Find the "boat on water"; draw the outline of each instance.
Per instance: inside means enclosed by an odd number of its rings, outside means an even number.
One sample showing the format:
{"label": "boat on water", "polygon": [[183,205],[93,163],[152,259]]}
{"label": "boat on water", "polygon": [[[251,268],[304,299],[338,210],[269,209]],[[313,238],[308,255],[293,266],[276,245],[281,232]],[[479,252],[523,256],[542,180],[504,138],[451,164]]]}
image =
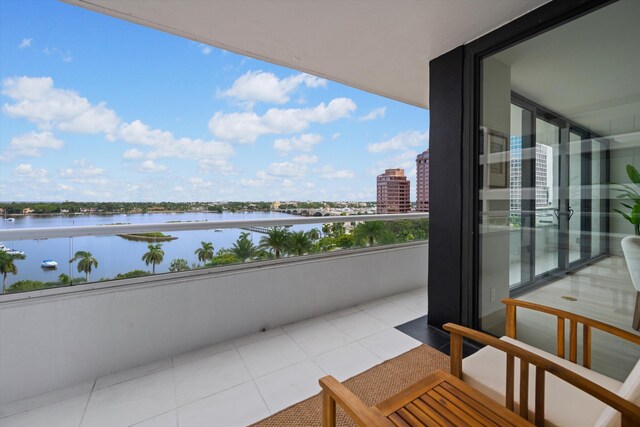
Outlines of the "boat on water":
{"label": "boat on water", "polygon": [[223,232],[223,229],[221,229],[217,228],[219,229],[214,229],[214,232]]}
{"label": "boat on water", "polygon": [[14,249],[8,247],[1,243],[0,244],[0,251],[2,251],[10,255],[24,255],[24,253],[25,252]]}
{"label": "boat on water", "polygon": [[43,260],[41,264],[41,267],[47,269],[56,269],[58,265],[58,264],[56,261],[49,259],[45,260]]}
{"label": "boat on water", "polygon": [[11,217],[7,218],[4,218],[4,221],[13,222],[15,222],[15,218]]}

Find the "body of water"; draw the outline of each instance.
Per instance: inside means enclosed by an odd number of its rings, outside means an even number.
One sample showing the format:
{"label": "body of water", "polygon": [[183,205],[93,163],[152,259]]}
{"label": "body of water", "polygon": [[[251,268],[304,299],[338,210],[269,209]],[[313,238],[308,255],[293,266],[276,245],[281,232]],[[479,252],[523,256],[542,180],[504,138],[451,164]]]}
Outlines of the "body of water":
{"label": "body of water", "polygon": [[[94,268],[90,276],[90,282],[105,278],[112,278],[118,274],[138,269],[151,272],[151,265],[147,266],[141,258],[147,250],[147,242],[131,241],[115,236],[93,236],[58,239],[4,241],[3,245],[24,252],[27,259],[15,261],[19,273],[15,275],[9,274],[7,280],[7,286],[19,280],[56,281],[60,274],[64,273],[72,277],[84,277],[84,273],[78,273],[76,265],[68,263],[76,251],[89,251],[98,261],[98,267]],[[135,214],[95,215],[29,216],[17,217],[15,222],[0,221],[0,229],[84,226],[119,223],[143,224],[148,223],[162,223],[177,221],[200,221],[255,220],[292,217],[287,214],[274,212],[212,213],[157,213]],[[156,267],[156,273],[167,272],[172,260],[178,258],[186,259],[190,265],[198,262],[194,251],[201,246],[201,241],[212,242],[216,252],[222,248],[230,248],[244,230],[236,229],[226,229],[218,232],[213,230],[164,232],[179,239],[161,243],[165,253],[164,261]],[[58,268],[54,270],[41,269],[41,264],[44,259],[52,259],[58,262]],[[315,227],[321,230],[321,224],[294,225],[291,230],[309,230]],[[251,232],[250,236],[256,246],[264,234]]]}

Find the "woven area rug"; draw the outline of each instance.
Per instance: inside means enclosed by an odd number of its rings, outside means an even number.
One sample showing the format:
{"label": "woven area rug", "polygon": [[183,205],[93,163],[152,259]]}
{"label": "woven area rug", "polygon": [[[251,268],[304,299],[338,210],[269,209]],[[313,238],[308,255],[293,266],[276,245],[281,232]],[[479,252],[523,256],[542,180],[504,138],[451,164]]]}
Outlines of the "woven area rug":
{"label": "woven area rug", "polygon": [[[449,356],[425,345],[416,348],[376,366],[343,382],[343,384],[364,402],[368,407],[377,404],[437,370],[449,371]],[[275,427],[286,426],[309,427],[322,427],[322,394],[317,394],[256,423],[251,427]],[[337,426],[355,426],[350,417],[338,406],[337,415]]]}

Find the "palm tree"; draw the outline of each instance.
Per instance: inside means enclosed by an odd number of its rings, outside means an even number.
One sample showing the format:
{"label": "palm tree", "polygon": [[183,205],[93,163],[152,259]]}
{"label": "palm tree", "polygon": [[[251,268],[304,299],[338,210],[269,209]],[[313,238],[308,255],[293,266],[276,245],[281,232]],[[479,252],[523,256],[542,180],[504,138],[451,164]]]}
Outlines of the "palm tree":
{"label": "palm tree", "polygon": [[142,258],[146,265],[152,264],[152,273],[155,274],[155,266],[163,261],[164,256],[164,252],[161,248],[162,244],[155,244],[148,243],[148,249],[149,251],[144,254]]}
{"label": "palm tree", "polygon": [[275,258],[278,259],[282,253],[286,250],[288,242],[289,231],[285,228],[279,227],[274,227],[269,230],[268,234],[260,239],[260,248],[272,251],[275,255]]}
{"label": "palm tree", "polygon": [[258,249],[249,238],[249,233],[243,232],[234,244],[230,250],[238,258],[244,263],[247,259],[253,258],[257,253]]}
{"label": "palm tree", "polygon": [[315,241],[319,239],[320,237],[320,232],[317,228],[313,228],[307,232],[308,236],[312,241]]}
{"label": "palm tree", "polygon": [[70,277],[67,275],[63,273],[58,276],[58,281],[64,285],[69,285],[70,283]]}
{"label": "palm tree", "polygon": [[336,223],[332,225],[332,231],[333,237],[338,237],[344,234],[345,232],[345,228],[343,223]]}
{"label": "palm tree", "polygon": [[3,251],[0,251],[0,272],[3,276],[2,289],[2,293],[6,292],[5,291],[8,272],[14,275],[18,273],[18,269],[14,262],[16,260],[22,260],[26,258],[23,254],[18,254],[10,255]]}
{"label": "palm tree", "polygon": [[79,260],[77,267],[77,270],[79,273],[84,272],[86,276],[86,280],[89,281],[89,275],[92,271],[92,267],[98,267],[98,261],[94,258],[90,252],[84,251],[77,251],[72,259],[69,260],[69,264]]}
{"label": "palm tree", "polygon": [[289,234],[288,245],[287,245],[289,253],[292,253],[298,255],[303,255],[311,251],[312,247],[312,241],[310,237],[309,238],[309,233],[305,233],[304,231],[299,231],[297,232],[293,232]]}
{"label": "palm tree", "polygon": [[212,243],[208,242],[201,241],[201,247],[196,250],[195,253],[197,256],[199,261],[205,263],[213,259],[214,255],[214,247]]}
{"label": "palm tree", "polygon": [[326,223],[322,225],[322,231],[325,236],[329,235],[331,233],[332,229],[332,224],[328,223]]}
{"label": "palm tree", "polygon": [[177,259],[173,259],[170,265],[169,270],[171,272],[175,272],[180,271],[189,270],[189,265],[187,260],[185,259],[179,258]]}
{"label": "palm tree", "polygon": [[373,246],[376,240],[380,238],[384,229],[384,223],[381,221],[369,221],[359,224],[356,228],[356,234],[368,240],[368,245]]}

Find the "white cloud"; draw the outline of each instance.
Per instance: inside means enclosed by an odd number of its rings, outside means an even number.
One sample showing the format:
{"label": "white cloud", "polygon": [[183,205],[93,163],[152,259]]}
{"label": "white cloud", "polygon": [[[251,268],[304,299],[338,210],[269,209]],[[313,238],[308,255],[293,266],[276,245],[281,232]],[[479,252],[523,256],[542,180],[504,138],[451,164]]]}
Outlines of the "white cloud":
{"label": "white cloud", "polygon": [[63,60],[61,61],[68,63],[68,62],[72,62],[73,59],[70,50],[64,51],[60,49],[53,47],[55,48],[50,48],[46,47],[48,48],[43,49],[43,53],[49,56],[53,55],[58,56]]}
{"label": "white cloud", "polygon": [[374,109],[366,115],[364,116],[359,117],[360,122],[361,121],[369,121],[374,120],[380,118],[384,118],[386,113],[386,107],[382,107]]}
{"label": "white cloud", "polygon": [[429,137],[428,135],[428,131],[423,132],[417,131],[407,131],[401,133],[386,141],[370,144],[369,144],[367,148],[369,152],[376,153],[393,150],[406,150],[412,147],[422,146],[425,150],[428,146]]}
{"label": "white cloud", "polygon": [[279,162],[270,164],[267,170],[268,174],[277,177],[301,177],[305,175],[307,171],[307,167],[301,164],[289,162]]}
{"label": "white cloud", "polygon": [[353,171],[347,170],[336,170],[332,165],[326,165],[319,168],[314,169],[314,173],[318,174],[319,177],[323,179],[352,179],[355,175]]}
{"label": "white cloud", "polygon": [[235,168],[233,166],[228,160],[224,159],[202,159],[197,162],[200,169],[207,170],[214,170],[218,173],[224,175],[232,175],[236,174]]}
{"label": "white cloud", "polygon": [[304,134],[297,137],[293,137],[289,139],[275,139],[273,146],[276,150],[282,154],[287,153],[291,151],[303,151],[307,152],[312,150],[313,145],[320,143],[322,140],[322,136],[318,134]]}
{"label": "white cloud", "polygon": [[34,180],[39,183],[48,183],[48,171],[44,169],[38,169],[34,168],[31,164],[27,163],[21,163],[16,167],[14,171],[17,177],[26,178],[30,180]]}
{"label": "white cloud", "polygon": [[349,114],[356,110],[356,105],[350,98],[335,98],[326,106],[323,102],[314,108],[300,109],[279,109],[275,108],[269,109],[262,117],[253,112],[223,114],[222,112],[216,112],[209,122],[209,128],[213,135],[226,140],[232,140],[239,143],[253,143],[260,135],[269,134],[281,134],[299,132],[303,131],[312,123],[326,123],[349,116]]}
{"label": "white cloud", "polygon": [[335,140],[339,138],[341,135],[341,133],[339,132],[334,133],[331,137],[331,140]]}
{"label": "white cloud", "polygon": [[139,159],[143,157],[143,152],[139,150],[134,148],[135,149],[126,150],[123,154],[123,158],[128,160]]}
{"label": "white cloud", "polygon": [[263,179],[242,179],[239,181],[242,186],[251,187],[261,187],[265,185],[267,181]]}
{"label": "white cloud", "polygon": [[105,169],[93,165],[86,160],[75,160],[73,163],[73,167],[62,168],[59,172],[59,177],[71,182],[83,184],[91,184],[95,190],[95,185],[105,185],[111,182],[103,176],[105,173]]}
{"label": "white cloud", "polygon": [[15,154],[25,156],[41,156],[43,148],[58,150],[64,145],[63,141],[58,139],[50,132],[32,132],[34,131],[11,138],[11,146],[12,150]]}
{"label": "white cloud", "polygon": [[85,98],[72,91],[55,88],[53,80],[49,77],[13,77],[2,80],[2,94],[8,96],[13,99],[16,103],[3,105],[3,111],[11,117],[26,119],[34,123],[44,130],[50,130],[55,128],[68,132],[94,134],[102,132],[109,134],[115,131],[120,121],[115,112],[107,108],[105,102],[93,105]]}
{"label": "white cloud", "polygon": [[155,173],[162,172],[167,170],[167,167],[164,165],[155,163],[153,160],[144,160],[140,165],[140,171],[144,172]]}
{"label": "white cloud", "polygon": [[215,185],[213,182],[204,180],[203,178],[197,177],[189,177],[188,181],[193,187],[200,188],[210,188],[214,186]]}
{"label": "white cloud", "polygon": [[311,88],[326,86],[326,80],[313,76],[304,73],[280,79],[272,73],[260,71],[249,71],[240,77],[233,83],[232,87],[222,92],[222,96],[234,98],[246,103],[250,107],[256,102],[265,102],[279,104],[287,103],[290,99],[290,94],[294,92],[301,84]]}
{"label": "white cloud", "polygon": [[296,163],[305,164],[314,164],[318,162],[318,157],[314,155],[301,155],[292,159],[292,162]]}
{"label": "white cloud", "polygon": [[405,175],[411,179],[416,175],[416,157],[419,153],[415,150],[408,150],[396,155],[380,160],[373,166],[369,170],[370,175],[376,176],[384,172],[385,169],[396,168],[401,168],[405,170]]}
{"label": "white cloud", "polygon": [[141,121],[137,120],[130,123],[123,124],[117,132],[117,138],[132,144],[138,144],[153,147],[146,155],[148,159],[155,160],[163,158],[184,158],[198,161],[200,167],[206,169],[215,169],[222,173],[229,173],[233,171],[233,167],[229,164],[228,160],[234,153],[234,149],[229,143],[225,142],[186,138],[175,138],[171,132],[158,129],[152,129]]}
{"label": "white cloud", "polygon": [[73,187],[65,184],[60,184],[60,183],[56,185],[57,189],[63,191],[69,191],[73,190]]}
{"label": "white cloud", "polygon": [[22,49],[30,47],[32,43],[32,38],[23,38],[19,45],[18,44],[18,48]]}
{"label": "white cloud", "polygon": [[208,55],[212,53],[213,49],[213,47],[208,45],[201,44],[201,51],[204,55]]}

